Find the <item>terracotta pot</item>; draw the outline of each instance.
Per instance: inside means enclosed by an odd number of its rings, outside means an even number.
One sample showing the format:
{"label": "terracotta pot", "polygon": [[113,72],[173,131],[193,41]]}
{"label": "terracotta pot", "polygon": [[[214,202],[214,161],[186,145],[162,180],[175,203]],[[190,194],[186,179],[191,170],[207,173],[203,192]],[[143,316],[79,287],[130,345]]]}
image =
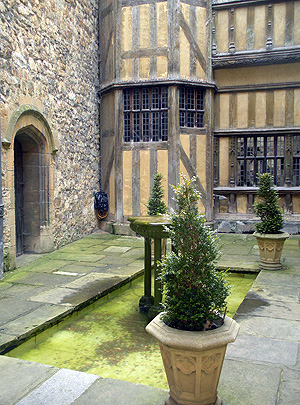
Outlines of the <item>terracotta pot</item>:
{"label": "terracotta pot", "polygon": [[269,270],[280,270],[282,267],[280,260],[285,240],[290,236],[287,232],[282,232],[278,234],[263,234],[256,232],[253,235],[256,237],[258,244],[260,255],[260,259],[261,259],[259,267],[260,269]]}
{"label": "terracotta pot", "polygon": [[170,390],[169,395],[164,404],[169,405],[183,404],[188,405],[221,404],[221,400],[217,395],[217,388],[225,354],[226,350],[227,344],[235,341],[239,329],[239,325],[229,317],[225,317],[225,321],[223,325],[215,330],[199,332],[184,331],[168,327],[161,319],[162,314],[160,314],[147,325],[146,330],[158,340]]}

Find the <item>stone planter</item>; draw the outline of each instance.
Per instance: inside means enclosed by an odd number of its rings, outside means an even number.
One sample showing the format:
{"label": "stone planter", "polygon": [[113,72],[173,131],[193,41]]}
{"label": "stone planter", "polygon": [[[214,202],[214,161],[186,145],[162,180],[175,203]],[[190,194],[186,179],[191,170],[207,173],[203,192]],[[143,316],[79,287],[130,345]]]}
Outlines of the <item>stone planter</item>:
{"label": "stone planter", "polygon": [[254,231],[254,236],[256,237],[258,244],[260,255],[260,263],[259,268],[266,270],[280,270],[282,267],[280,260],[285,240],[290,236],[287,232],[282,232],[278,234],[262,234]]}
{"label": "stone planter", "polygon": [[161,319],[161,313],[146,326],[146,331],[158,340],[170,390],[170,396],[166,399],[165,404],[170,405],[182,404],[189,405],[221,404],[221,400],[217,395],[217,388],[225,354],[226,350],[227,344],[235,341],[239,329],[239,325],[229,317],[225,317],[225,322],[221,327],[210,331],[198,332],[184,331],[168,327]]}

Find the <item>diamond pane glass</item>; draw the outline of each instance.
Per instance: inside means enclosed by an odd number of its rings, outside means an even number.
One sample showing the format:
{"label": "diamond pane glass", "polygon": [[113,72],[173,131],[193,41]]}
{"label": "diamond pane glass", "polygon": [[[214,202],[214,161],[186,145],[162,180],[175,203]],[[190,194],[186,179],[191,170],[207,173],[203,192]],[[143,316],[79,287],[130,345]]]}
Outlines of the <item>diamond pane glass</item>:
{"label": "diamond pane glass", "polygon": [[152,116],[152,141],[158,141],[159,139],[159,113],[153,113]]}
{"label": "diamond pane glass", "polygon": [[255,156],[254,155],[254,138],[252,137],[250,137],[246,139],[247,145],[247,152],[246,156],[249,157]]}
{"label": "diamond pane glass", "polygon": [[140,93],[139,89],[134,89],[133,92],[133,110],[139,110],[140,108]]}
{"label": "diamond pane glass", "polygon": [[139,142],[140,140],[140,114],[138,113],[134,113],[133,118],[133,141],[135,142]]}
{"label": "diamond pane glass", "polygon": [[274,137],[267,137],[267,156],[273,156],[275,155],[274,148]]}
{"label": "diamond pane glass", "polygon": [[264,138],[262,137],[257,137],[257,143],[256,152],[256,156],[264,156]]}
{"label": "diamond pane glass", "polygon": [[152,109],[159,109],[159,88],[155,87],[152,90]]}
{"label": "diamond pane glass", "polygon": [[147,112],[143,112],[143,116],[142,114],[143,120],[143,141],[148,142],[150,139],[149,120],[149,113]]}
{"label": "diamond pane glass", "polygon": [[142,95],[142,108],[145,109],[149,109],[149,89],[147,88],[143,88]]}
{"label": "diamond pane glass", "polygon": [[254,186],[254,177],[255,179],[254,172],[254,160],[252,159],[247,161],[247,171],[246,175],[247,179],[247,184],[245,184],[249,187],[250,186]]}

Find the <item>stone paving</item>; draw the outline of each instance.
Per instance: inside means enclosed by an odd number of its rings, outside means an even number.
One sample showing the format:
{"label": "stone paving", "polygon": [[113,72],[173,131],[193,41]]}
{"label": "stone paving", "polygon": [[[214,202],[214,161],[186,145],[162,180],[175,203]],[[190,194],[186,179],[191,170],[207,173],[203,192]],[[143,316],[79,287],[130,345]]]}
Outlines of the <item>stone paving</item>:
{"label": "stone paving", "polygon": [[[105,233],[96,233],[49,254],[39,255],[24,255],[17,259],[17,269],[6,274],[0,282],[0,353],[4,354],[8,350],[127,282],[141,273],[143,268],[143,238],[113,235]],[[237,341],[228,347],[219,386],[219,394],[227,405],[300,404],[300,357],[299,352],[300,330],[300,304],[299,300],[300,282],[300,236],[293,236],[286,242],[283,253],[283,270],[274,272],[261,271],[235,316],[241,327]],[[102,404],[163,405],[167,392],[160,389],[97,376],[76,371],[0,356],[0,404]],[[223,255],[219,262],[219,267],[239,271],[258,271],[259,257],[255,239],[250,235],[229,234],[220,236]]]}

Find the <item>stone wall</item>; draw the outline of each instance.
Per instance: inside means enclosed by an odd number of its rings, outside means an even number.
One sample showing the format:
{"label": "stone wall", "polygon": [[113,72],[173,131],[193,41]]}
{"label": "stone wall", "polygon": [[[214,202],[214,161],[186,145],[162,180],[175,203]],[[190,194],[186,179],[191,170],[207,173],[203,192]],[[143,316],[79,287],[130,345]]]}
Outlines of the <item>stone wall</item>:
{"label": "stone wall", "polygon": [[[55,248],[96,230],[97,222],[93,208],[93,191],[99,191],[99,154],[98,101],[97,97],[98,79],[98,0],[2,0],[0,4],[0,93],[1,133],[2,141],[6,136],[12,115],[19,108],[24,105],[34,106],[43,116],[49,125],[55,139],[57,150],[51,157],[51,173],[53,183],[50,222]],[[14,255],[13,247],[15,243],[14,217],[8,213],[14,204],[13,192],[14,184],[13,176],[9,171],[13,145],[13,139],[10,145],[2,145],[2,164],[4,216],[4,253]]]}

